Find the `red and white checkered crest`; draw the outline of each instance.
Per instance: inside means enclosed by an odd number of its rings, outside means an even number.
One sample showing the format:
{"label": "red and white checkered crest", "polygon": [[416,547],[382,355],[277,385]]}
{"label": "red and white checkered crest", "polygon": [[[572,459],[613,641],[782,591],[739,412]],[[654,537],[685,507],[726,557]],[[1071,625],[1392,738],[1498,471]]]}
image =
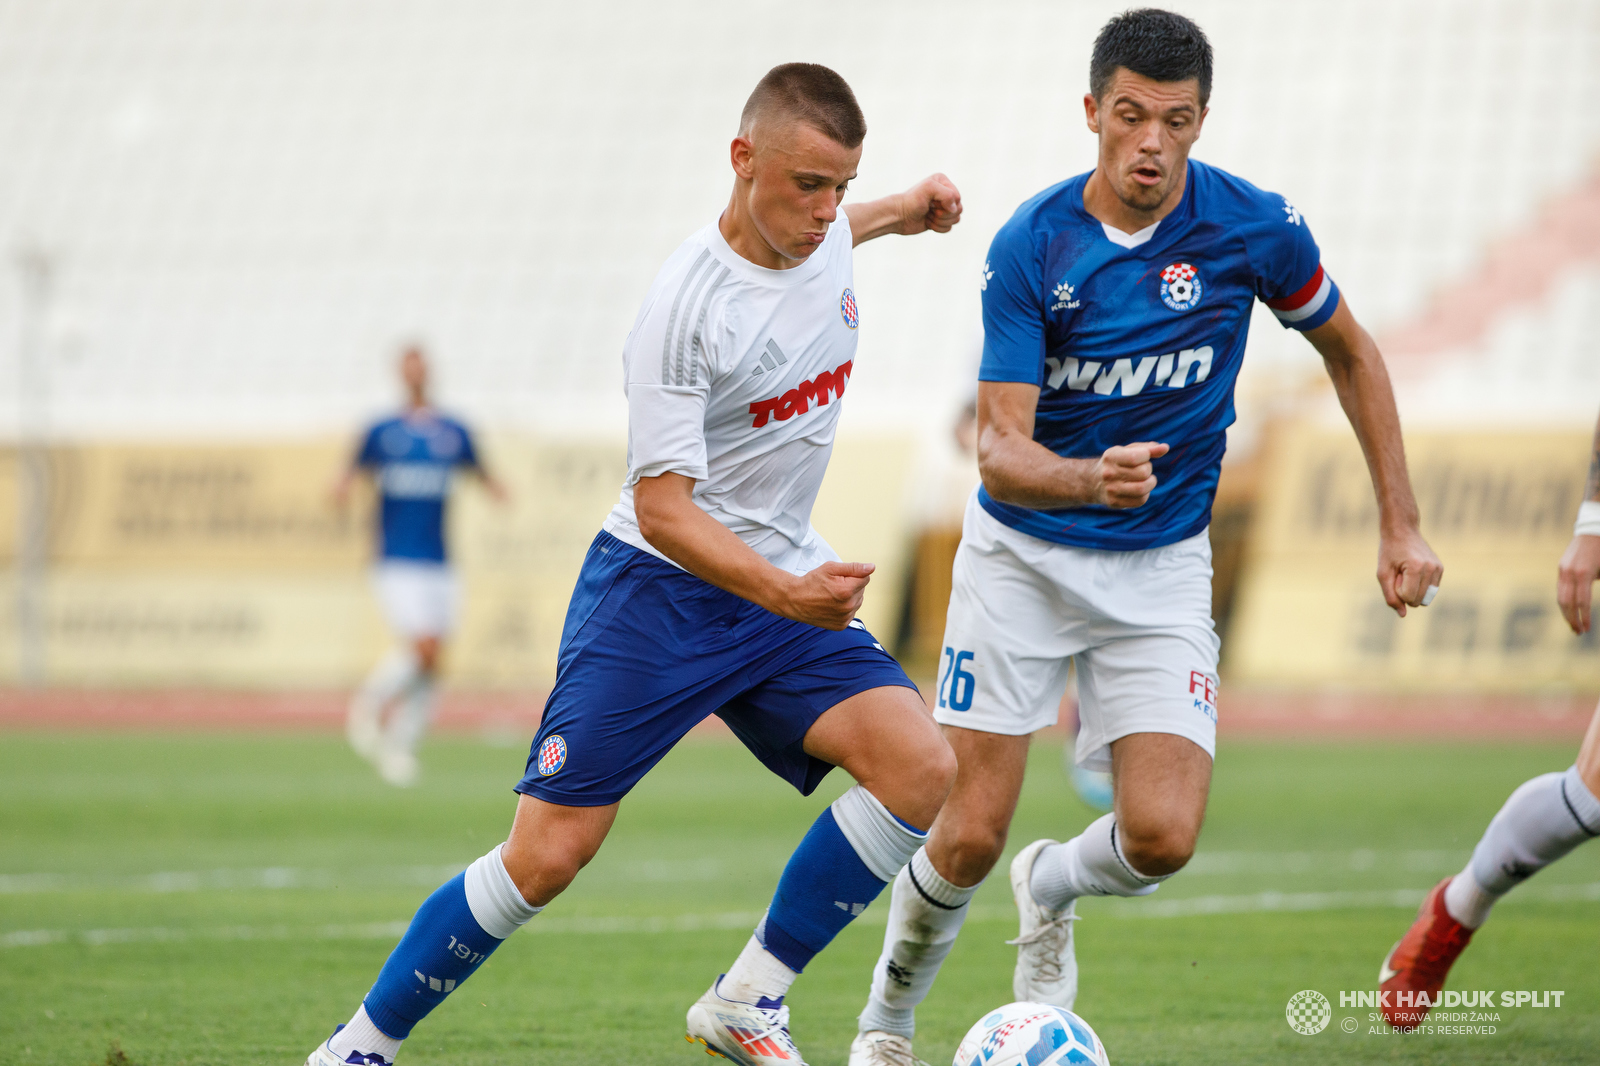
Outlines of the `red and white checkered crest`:
{"label": "red and white checkered crest", "polygon": [[567,746],[562,735],[552,735],[541,744],[537,757],[537,771],[542,776],[551,776],[561,769],[567,757]]}

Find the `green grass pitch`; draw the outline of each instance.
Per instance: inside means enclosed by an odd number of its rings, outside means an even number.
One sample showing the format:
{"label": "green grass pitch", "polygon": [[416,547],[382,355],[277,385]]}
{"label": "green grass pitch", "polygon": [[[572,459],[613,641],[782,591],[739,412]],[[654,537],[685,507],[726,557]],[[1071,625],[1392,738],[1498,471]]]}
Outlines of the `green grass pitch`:
{"label": "green grass pitch", "polygon": [[[138,1066],[271,1063],[293,1066],[355,1007],[415,907],[438,882],[504,837],[525,750],[445,737],[427,748],[423,784],[403,794],[383,787],[331,736],[8,734],[0,740],[0,1063],[96,1066],[115,1041]],[[1493,1036],[1371,1033],[1366,1010],[1339,1007],[1338,991],[1373,989],[1381,956],[1409,923],[1414,894],[1460,866],[1488,817],[1522,779],[1570,764],[1575,745],[1223,742],[1205,836],[1192,866],[1149,900],[1086,900],[1077,929],[1082,988],[1078,1009],[1104,1037],[1114,1063],[1593,1063],[1600,1034],[1600,844],[1583,848],[1508,897],[1453,973],[1450,988],[1565,991],[1560,1009],[1499,1008]],[[815,814],[848,783],[837,773],[811,799],[800,799],[729,741],[686,742],[628,800],[607,846],[574,886],[420,1026],[402,1054],[406,1066],[536,1063],[690,1064],[709,1061],[682,1039],[683,1011],[740,949],[790,850]],[[978,895],[973,915],[919,1019],[918,1053],[940,1066],[981,1012],[1009,1000],[1013,929],[1003,865]],[[796,1039],[814,1066],[842,1065],[882,935],[882,900],[812,964],[791,995]],[[1011,843],[1070,835],[1093,817],[1070,793],[1054,742],[1040,741]],[[1316,1036],[1300,1036],[1285,1024],[1285,1001],[1304,988],[1333,1000],[1333,1024]]]}

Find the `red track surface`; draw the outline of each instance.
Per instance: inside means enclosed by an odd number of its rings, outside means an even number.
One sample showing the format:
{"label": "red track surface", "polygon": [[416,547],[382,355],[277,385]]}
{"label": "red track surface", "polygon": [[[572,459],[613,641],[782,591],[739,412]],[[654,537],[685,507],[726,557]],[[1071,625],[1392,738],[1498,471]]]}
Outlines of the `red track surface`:
{"label": "red track surface", "polygon": [[[1221,732],[1227,736],[1577,739],[1582,735],[1596,707],[1590,696],[1519,697],[1513,696],[1393,696],[1232,691],[1222,697]],[[0,689],[0,729],[269,730],[339,730],[343,725],[346,692],[137,691]],[[542,692],[451,692],[444,696],[435,728],[446,731],[533,735],[546,695]],[[727,733],[720,720],[711,718],[697,732]]]}

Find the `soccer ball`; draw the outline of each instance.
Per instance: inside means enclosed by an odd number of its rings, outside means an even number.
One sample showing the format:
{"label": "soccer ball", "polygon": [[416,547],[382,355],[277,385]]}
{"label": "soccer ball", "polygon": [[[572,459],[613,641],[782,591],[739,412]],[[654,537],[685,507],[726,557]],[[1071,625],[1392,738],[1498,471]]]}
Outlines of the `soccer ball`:
{"label": "soccer ball", "polygon": [[988,1013],[969,1030],[956,1051],[952,1066],[1109,1066],[1109,1060],[1103,1045],[1090,1026],[1074,1013],[1063,1008],[1035,1003],[1020,1002],[1006,1005]]}

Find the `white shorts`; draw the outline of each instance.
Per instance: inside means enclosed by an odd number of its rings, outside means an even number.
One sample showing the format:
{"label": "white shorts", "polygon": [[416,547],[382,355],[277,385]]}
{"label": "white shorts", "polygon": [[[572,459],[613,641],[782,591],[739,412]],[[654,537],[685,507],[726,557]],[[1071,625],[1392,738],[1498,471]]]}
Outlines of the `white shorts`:
{"label": "white shorts", "polygon": [[1054,724],[1069,675],[1069,662],[1076,662],[1080,723],[1075,759],[1083,768],[1109,770],[1111,741],[1136,732],[1161,732],[1186,737],[1214,756],[1219,642],[1211,618],[1211,550],[1206,532],[1161,548],[1138,551],[1109,551],[1078,548],[1038,539],[1001,523],[981,507],[974,492],[965,514],[962,540],[956,555],[934,717],[940,723],[997,734],[1023,735]]}
{"label": "white shorts", "polygon": [[384,560],[373,569],[373,584],[388,624],[399,635],[406,638],[445,637],[454,629],[460,601],[459,582],[448,565],[400,560]]}

